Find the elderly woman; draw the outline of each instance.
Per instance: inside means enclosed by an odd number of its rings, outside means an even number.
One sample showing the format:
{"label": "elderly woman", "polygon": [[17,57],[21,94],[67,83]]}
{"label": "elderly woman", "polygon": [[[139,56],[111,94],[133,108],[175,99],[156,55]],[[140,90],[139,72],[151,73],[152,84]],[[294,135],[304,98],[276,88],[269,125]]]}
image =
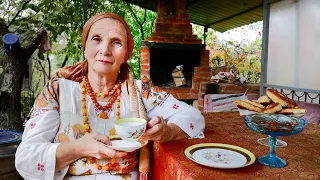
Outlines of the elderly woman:
{"label": "elderly woman", "polygon": [[76,65],[59,70],[56,77],[51,80],[36,100],[31,119],[27,122],[21,143],[16,151],[16,168],[24,179],[56,180],[61,179],[106,179],[110,180],[117,179],[140,179],[147,179],[149,170],[149,157],[148,146],[143,147],[140,152],[136,151],[129,153],[118,151],[108,148],[105,144],[111,144],[109,137],[116,134],[114,127],[114,122],[123,117],[140,117],[148,120],[147,129],[144,135],[144,139],[160,142],[166,142],[191,137],[196,137],[202,134],[205,126],[203,117],[198,110],[179,101],[152,84],[146,77],[140,81],[133,80],[127,61],[131,55],[133,48],[133,39],[127,23],[119,16],[111,13],[102,13],[91,18],[84,26],[82,37],[82,44],[84,55],[86,60]]}

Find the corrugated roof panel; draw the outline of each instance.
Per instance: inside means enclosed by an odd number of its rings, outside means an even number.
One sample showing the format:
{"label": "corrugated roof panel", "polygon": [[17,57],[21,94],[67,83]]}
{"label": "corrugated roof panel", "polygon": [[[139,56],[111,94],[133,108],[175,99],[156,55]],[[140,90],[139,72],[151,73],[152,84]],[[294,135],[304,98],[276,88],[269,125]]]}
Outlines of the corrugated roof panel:
{"label": "corrugated roof panel", "polygon": [[236,16],[225,21],[222,21],[211,25],[210,27],[216,30],[216,31],[223,32],[237,27],[242,26],[256,22],[262,20],[263,14],[263,9],[262,7],[259,9],[257,9],[252,12],[248,13],[244,13],[244,14]]}
{"label": "corrugated roof panel", "polygon": [[[218,31],[222,32],[241,26],[253,23],[259,21],[263,20],[263,8],[262,6],[263,0],[186,0],[187,4],[187,10],[189,14],[190,21],[193,23],[205,26],[206,25]],[[158,4],[156,0],[124,0],[124,1],[155,11],[157,10],[157,4]]]}

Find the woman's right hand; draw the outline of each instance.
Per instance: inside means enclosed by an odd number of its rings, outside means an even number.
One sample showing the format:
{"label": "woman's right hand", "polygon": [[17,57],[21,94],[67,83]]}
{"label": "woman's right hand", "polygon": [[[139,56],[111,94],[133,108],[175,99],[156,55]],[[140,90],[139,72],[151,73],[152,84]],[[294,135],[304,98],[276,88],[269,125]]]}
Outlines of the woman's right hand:
{"label": "woman's right hand", "polygon": [[111,145],[111,142],[108,136],[102,134],[96,133],[90,133],[92,134],[87,134],[80,138],[76,140],[71,142],[75,148],[75,151],[79,153],[82,157],[94,157],[98,159],[111,158],[120,158],[125,156],[128,154],[125,152],[117,151],[109,148],[105,145]]}

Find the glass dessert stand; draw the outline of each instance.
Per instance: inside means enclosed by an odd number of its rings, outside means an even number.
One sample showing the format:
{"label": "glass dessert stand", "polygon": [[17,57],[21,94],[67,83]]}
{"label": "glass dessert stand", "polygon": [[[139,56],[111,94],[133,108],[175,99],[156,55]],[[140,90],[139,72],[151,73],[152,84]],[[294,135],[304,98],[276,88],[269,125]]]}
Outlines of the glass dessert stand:
{"label": "glass dessert stand", "polygon": [[[258,143],[265,146],[269,146],[270,136],[266,138],[261,138],[257,140]],[[287,145],[287,143],[285,141],[278,139],[277,138],[276,147],[286,147]]]}
{"label": "glass dessert stand", "polygon": [[256,132],[269,135],[269,141],[270,151],[268,155],[260,157],[258,160],[260,163],[270,167],[279,168],[286,166],[286,161],[276,156],[276,152],[277,136],[285,136],[294,135],[302,132],[306,125],[306,121],[297,117],[293,117],[284,115],[276,114],[251,114],[253,115],[248,115],[243,118],[248,128]]}

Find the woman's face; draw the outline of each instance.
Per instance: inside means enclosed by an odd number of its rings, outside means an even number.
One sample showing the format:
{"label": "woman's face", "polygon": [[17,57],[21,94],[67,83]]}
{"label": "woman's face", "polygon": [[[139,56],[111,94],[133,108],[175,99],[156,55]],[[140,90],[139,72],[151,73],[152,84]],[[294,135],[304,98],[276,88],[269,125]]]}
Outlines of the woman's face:
{"label": "woman's face", "polygon": [[85,47],[85,56],[88,62],[88,66],[89,70],[100,74],[103,73],[107,74],[110,73],[118,73],[121,64],[124,63],[127,51],[127,40],[126,29],[121,23],[116,20],[108,18],[104,18],[94,23],[91,28],[89,32]]}

